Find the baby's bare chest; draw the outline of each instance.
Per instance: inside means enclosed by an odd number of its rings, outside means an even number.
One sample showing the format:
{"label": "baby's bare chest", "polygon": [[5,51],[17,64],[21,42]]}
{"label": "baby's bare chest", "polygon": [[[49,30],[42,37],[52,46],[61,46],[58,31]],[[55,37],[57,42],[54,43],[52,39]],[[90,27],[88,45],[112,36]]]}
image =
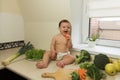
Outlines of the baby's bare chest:
{"label": "baby's bare chest", "polygon": [[62,44],[60,45],[64,44],[63,45],[67,44],[67,40],[63,38],[59,38],[56,40],[56,44]]}

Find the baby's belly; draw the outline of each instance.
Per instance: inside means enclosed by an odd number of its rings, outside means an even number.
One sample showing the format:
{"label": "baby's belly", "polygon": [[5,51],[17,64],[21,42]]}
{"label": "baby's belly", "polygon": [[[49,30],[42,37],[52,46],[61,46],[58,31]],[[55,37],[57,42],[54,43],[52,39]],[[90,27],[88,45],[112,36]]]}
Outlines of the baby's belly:
{"label": "baby's belly", "polygon": [[60,52],[67,52],[69,50],[65,47],[59,47],[55,49],[57,50],[55,51]]}

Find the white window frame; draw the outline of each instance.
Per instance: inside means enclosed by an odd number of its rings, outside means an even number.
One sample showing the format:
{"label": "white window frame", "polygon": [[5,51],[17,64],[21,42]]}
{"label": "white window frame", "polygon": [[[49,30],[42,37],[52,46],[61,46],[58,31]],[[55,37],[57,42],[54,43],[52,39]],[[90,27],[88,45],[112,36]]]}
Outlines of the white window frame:
{"label": "white window frame", "polygon": [[[88,8],[89,10],[88,6],[87,1],[85,2],[84,0],[83,11],[83,18],[82,22],[83,20],[82,25],[82,43],[87,43],[86,37],[87,38],[88,37],[89,27],[89,17],[110,17],[112,16],[113,17],[120,16],[120,15],[119,15],[112,13],[111,14],[111,16],[109,12],[109,16],[106,15],[108,14],[103,15],[103,13],[102,15],[98,13],[98,15],[95,15],[93,14],[94,12],[97,13],[97,9],[99,13],[102,9],[103,11],[102,12],[106,9],[110,9],[109,10],[111,9],[111,12],[112,10],[114,7],[117,7],[118,9],[119,5],[118,6],[114,4],[116,4],[116,2],[112,4],[114,5],[110,6],[112,5],[104,6],[105,7],[101,6],[97,8],[94,7],[97,5],[94,3],[97,2],[96,3],[101,1],[97,1],[94,2],[90,4],[91,6],[92,4],[90,11],[91,10],[92,11],[93,9],[93,12],[90,12],[90,16],[89,13],[89,12]],[[111,40],[107,40],[99,39],[97,42],[98,45],[109,46],[116,47],[120,47],[120,41]],[[104,1],[102,3],[102,0],[100,4],[104,3],[105,2],[107,3],[107,1]],[[109,8],[109,7],[113,7],[113,8]],[[93,4],[95,4],[95,5],[92,5]]]}
{"label": "white window frame", "polygon": [[[74,0],[76,1],[70,0],[71,4],[70,3],[71,7],[70,5],[71,9],[71,15],[72,31],[72,36],[71,34],[73,46],[73,50],[78,51],[80,51],[82,49],[88,50],[91,54],[96,54],[94,55],[101,53],[103,53],[111,57],[118,58],[120,57],[120,48],[111,47],[107,47],[98,45],[92,48],[90,47],[88,47],[87,41],[86,39],[88,35],[88,29],[89,31],[88,27],[90,27],[87,25],[90,25],[85,23],[89,21],[88,18],[89,20],[87,13],[88,13],[86,9],[87,9],[87,5],[85,4],[89,1],[87,0]],[[101,0],[103,1],[105,0]],[[83,9],[85,10],[82,10]]]}

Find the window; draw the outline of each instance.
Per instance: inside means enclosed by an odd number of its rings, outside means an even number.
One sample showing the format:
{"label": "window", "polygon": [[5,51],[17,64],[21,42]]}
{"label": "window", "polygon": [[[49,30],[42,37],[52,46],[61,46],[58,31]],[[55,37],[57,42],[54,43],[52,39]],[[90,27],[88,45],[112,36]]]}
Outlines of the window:
{"label": "window", "polygon": [[[85,43],[89,42],[88,41],[87,39],[88,37],[90,32],[90,28],[89,28],[91,24],[89,22],[90,19],[98,19],[99,21],[95,21],[101,23],[103,18],[109,19],[107,18],[112,18],[118,16],[116,17],[120,17],[120,0],[114,0],[116,1],[112,0],[82,0],[82,3],[81,8],[78,8],[79,5],[74,4],[74,6],[77,6],[72,8],[72,9],[75,14],[72,14],[72,16],[73,22],[72,22],[74,27],[72,29],[73,32],[72,33],[73,36],[72,37],[74,45]],[[98,45],[112,46],[116,47],[120,47],[120,40],[119,36],[120,32],[118,28],[120,27],[111,27],[111,29],[108,25],[108,27],[100,27],[102,26],[98,27],[98,30],[101,35],[99,40],[97,42]],[[114,25],[119,25],[119,22],[118,22]],[[112,20],[111,22],[109,21],[105,21],[107,22],[105,23],[110,22],[111,24]],[[112,32],[112,36],[111,38],[111,34]],[[79,10],[76,10],[77,9]],[[100,17],[100,20],[99,19]],[[107,36],[104,36],[105,35]],[[114,35],[116,36],[113,36]]]}
{"label": "window", "polygon": [[118,40],[119,42],[120,38],[120,35],[119,37],[120,33],[120,18],[118,17],[114,17],[110,18],[90,18],[90,24],[89,29],[90,27],[90,36],[93,32],[94,33],[98,32],[100,35],[100,39],[111,40]]}
{"label": "window", "polygon": [[[99,45],[112,46],[116,47],[120,47],[120,21],[119,17],[120,19],[120,1],[118,0],[112,1],[114,0],[88,0],[90,1],[83,4],[86,5],[86,8],[84,8],[83,13],[84,13],[83,16],[84,16],[82,22],[83,20],[82,24],[83,22],[82,29],[82,34],[85,34],[82,37],[83,43],[87,43],[86,40],[87,37],[91,37],[89,36],[94,32],[99,32],[100,36],[100,39],[98,39],[97,44]],[[101,6],[102,5],[104,6]]]}
{"label": "window", "polygon": [[[82,49],[88,50],[89,51],[94,54],[103,53],[111,57],[118,58],[120,57],[120,48],[116,48],[116,47],[120,47],[120,40],[111,39],[107,39],[110,37],[106,37],[108,38],[102,36],[102,38],[97,41],[98,46],[94,47],[92,48],[87,46],[89,45],[83,43],[87,43],[88,40],[87,39],[88,35],[90,31],[90,24],[89,26],[90,19],[95,18],[99,18],[103,17],[101,18],[112,17],[119,16],[120,18],[120,0],[74,0],[76,1],[70,0],[72,1],[71,5],[72,3],[72,26],[73,24],[72,30],[72,34],[73,48],[78,51]],[[102,31],[105,32],[104,28],[105,29],[107,28],[99,27],[102,28]],[[107,27],[108,30],[113,29]],[[115,32],[117,32],[118,28],[116,28]],[[115,47],[107,47],[109,46],[117,46]],[[100,45],[107,45],[105,46],[99,46]],[[116,33],[115,35],[116,35],[120,36]],[[80,4],[81,2],[81,6]],[[118,22],[117,24],[119,24]],[[80,6],[82,7],[79,7]]]}
{"label": "window", "polygon": [[[120,35],[119,37],[120,33],[120,17],[111,17],[107,18],[90,18],[90,21],[89,25],[90,23],[89,28],[89,35],[91,35],[93,33],[98,32],[100,35],[99,39],[98,44],[110,46],[113,46],[120,47],[119,43],[120,41]],[[104,43],[103,41],[104,39]],[[99,42],[100,40],[100,44]]]}

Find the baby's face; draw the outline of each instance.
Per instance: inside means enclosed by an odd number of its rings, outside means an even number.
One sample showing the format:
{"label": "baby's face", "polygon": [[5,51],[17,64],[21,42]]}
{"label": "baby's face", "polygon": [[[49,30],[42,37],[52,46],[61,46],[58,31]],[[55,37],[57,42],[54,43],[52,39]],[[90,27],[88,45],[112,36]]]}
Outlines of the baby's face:
{"label": "baby's face", "polygon": [[64,23],[61,23],[60,28],[59,26],[60,31],[63,35],[66,34],[70,34],[71,30],[71,24],[66,22],[62,22]]}

